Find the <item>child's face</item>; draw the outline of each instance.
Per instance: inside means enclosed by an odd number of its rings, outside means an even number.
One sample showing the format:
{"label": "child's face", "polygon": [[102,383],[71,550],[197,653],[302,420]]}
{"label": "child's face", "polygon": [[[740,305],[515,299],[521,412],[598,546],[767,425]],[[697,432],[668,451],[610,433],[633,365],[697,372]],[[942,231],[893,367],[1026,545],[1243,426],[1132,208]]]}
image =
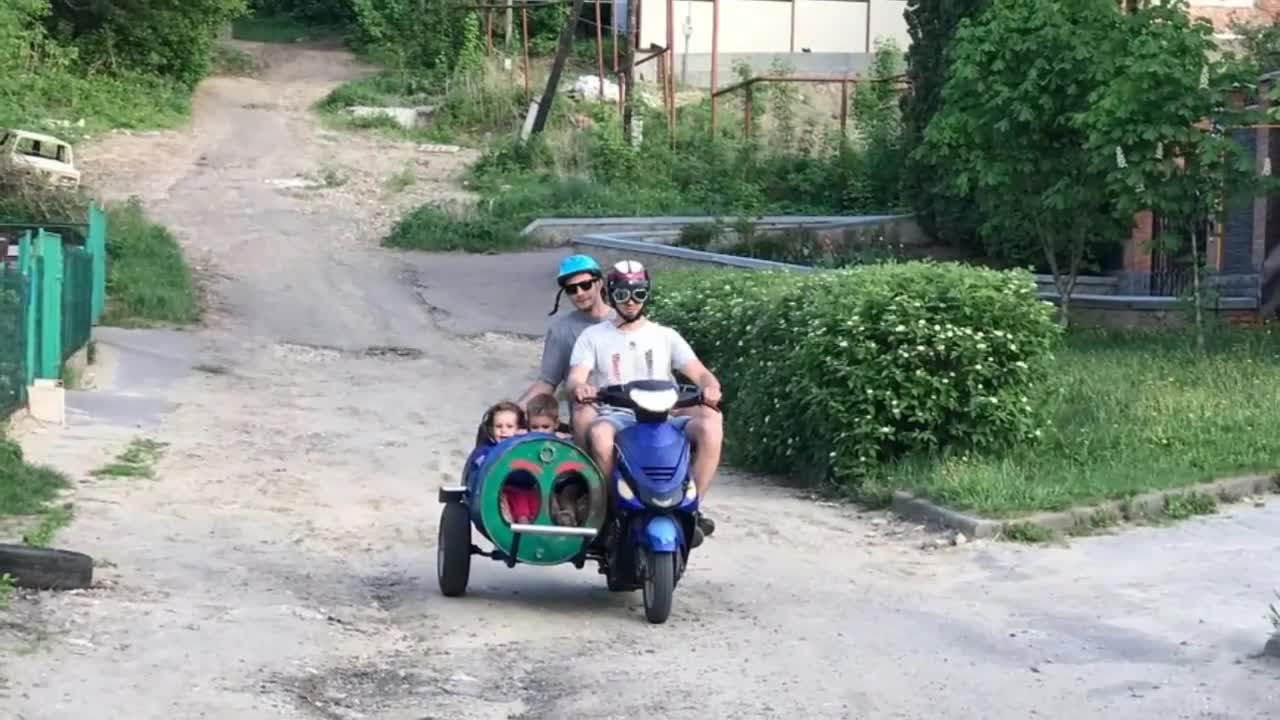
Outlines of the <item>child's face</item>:
{"label": "child's face", "polygon": [[540,416],[530,416],[528,420],[529,432],[554,433],[558,427],[558,418],[546,415]]}
{"label": "child's face", "polygon": [[495,440],[501,441],[516,436],[518,429],[518,421],[515,413],[508,410],[503,410],[494,414],[492,420],[492,430]]}

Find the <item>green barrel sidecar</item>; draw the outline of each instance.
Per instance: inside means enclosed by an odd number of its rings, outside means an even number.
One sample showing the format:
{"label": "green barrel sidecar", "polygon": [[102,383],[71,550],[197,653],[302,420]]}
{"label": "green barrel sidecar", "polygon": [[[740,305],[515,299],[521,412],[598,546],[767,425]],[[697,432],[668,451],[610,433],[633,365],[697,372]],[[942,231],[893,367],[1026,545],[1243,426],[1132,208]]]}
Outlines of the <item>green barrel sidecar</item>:
{"label": "green barrel sidecar", "polygon": [[[480,554],[513,566],[517,563],[551,565],[573,562],[579,569],[586,562],[587,550],[605,523],[608,498],[600,471],[590,457],[573,443],[548,434],[534,433],[511,438],[487,448],[478,448],[465,462],[462,486],[440,488],[439,499],[443,505],[437,544],[437,573],[441,591],[447,596],[464,595],[469,578],[471,555]],[[504,488],[516,488],[528,497],[536,496],[536,512],[524,522],[510,522],[502,515]],[[584,498],[567,507],[561,501],[559,510],[571,509],[568,519],[563,512],[553,515],[553,500],[576,496]],[[472,544],[472,527],[495,547],[488,553]]]}

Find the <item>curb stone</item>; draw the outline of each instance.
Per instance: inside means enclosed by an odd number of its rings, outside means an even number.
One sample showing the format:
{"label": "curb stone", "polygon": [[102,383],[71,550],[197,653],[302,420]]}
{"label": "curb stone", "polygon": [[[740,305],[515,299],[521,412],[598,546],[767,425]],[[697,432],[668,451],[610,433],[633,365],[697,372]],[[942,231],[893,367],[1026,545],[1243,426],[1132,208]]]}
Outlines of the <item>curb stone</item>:
{"label": "curb stone", "polygon": [[1008,525],[1031,524],[1053,532],[1064,533],[1083,527],[1091,527],[1098,518],[1127,519],[1156,516],[1163,512],[1167,498],[1193,493],[1209,494],[1222,501],[1235,501],[1248,496],[1280,491],[1280,474],[1264,474],[1227,478],[1207,483],[1153,492],[1128,498],[1057,512],[1045,512],[1004,520],[993,520],[953,510],[903,491],[895,491],[889,510],[910,521],[936,525],[960,531],[972,538],[990,538],[996,536]]}

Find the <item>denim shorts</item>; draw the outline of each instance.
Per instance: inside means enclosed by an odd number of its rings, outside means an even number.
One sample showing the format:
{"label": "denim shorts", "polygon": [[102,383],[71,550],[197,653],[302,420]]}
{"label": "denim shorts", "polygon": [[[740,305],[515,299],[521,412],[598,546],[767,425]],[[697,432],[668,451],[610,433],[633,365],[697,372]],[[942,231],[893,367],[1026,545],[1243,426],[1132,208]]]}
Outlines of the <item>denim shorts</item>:
{"label": "denim shorts", "polygon": [[[614,426],[615,432],[620,432],[637,424],[637,418],[632,410],[624,408],[617,408],[610,406],[597,405],[598,417],[592,421],[603,420]],[[667,420],[678,430],[685,431],[687,424],[692,418],[686,415],[670,415]]]}

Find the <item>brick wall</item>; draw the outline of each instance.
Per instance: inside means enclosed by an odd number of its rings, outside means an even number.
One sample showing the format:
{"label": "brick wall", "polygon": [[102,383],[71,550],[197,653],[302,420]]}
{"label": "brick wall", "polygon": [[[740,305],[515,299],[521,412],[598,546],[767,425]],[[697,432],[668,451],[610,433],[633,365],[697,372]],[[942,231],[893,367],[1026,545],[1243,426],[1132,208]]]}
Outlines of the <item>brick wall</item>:
{"label": "brick wall", "polygon": [[1212,22],[1217,32],[1228,32],[1233,19],[1246,22],[1268,24],[1280,19],[1280,0],[1254,0],[1250,2],[1238,2],[1234,0],[1190,0],[1190,11],[1192,16],[1206,19]]}

